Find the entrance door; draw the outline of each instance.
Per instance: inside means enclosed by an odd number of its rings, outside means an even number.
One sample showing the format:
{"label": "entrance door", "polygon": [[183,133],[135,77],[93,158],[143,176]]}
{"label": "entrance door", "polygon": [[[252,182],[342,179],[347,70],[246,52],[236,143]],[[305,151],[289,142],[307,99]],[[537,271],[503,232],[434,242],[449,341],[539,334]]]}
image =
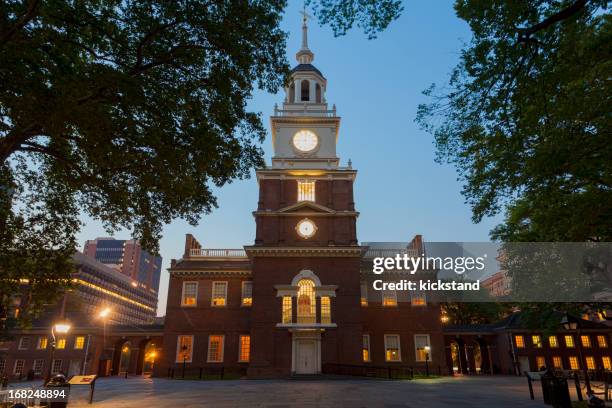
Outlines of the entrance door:
{"label": "entrance door", "polygon": [[316,374],[315,349],[315,341],[298,341],[297,360],[296,374]]}
{"label": "entrance door", "polygon": [[520,375],[523,375],[525,371],[530,371],[530,369],[529,358],[526,356],[520,356],[519,359],[520,371]]}

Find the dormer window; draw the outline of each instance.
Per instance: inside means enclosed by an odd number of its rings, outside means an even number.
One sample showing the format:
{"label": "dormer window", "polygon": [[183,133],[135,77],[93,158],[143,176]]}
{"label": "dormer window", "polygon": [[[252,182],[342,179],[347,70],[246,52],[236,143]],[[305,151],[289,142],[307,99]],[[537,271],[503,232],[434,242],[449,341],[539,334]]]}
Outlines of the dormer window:
{"label": "dormer window", "polygon": [[302,180],[298,182],[298,201],[315,201],[315,182],[313,181]]}

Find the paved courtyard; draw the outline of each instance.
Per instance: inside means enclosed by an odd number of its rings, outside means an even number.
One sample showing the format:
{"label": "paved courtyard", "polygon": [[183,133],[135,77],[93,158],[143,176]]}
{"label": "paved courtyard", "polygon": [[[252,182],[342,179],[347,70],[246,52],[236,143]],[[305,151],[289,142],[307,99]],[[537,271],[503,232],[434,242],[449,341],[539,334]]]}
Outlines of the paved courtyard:
{"label": "paved courtyard", "polygon": [[[110,408],[158,407],[186,408],[199,407],[291,407],[402,407],[425,408],[488,407],[500,408],[545,407],[538,388],[535,401],[530,401],[525,378],[496,376],[492,377],[461,377],[411,381],[392,381],[357,379],[300,381],[294,380],[189,381],[161,379],[129,378],[104,378],[97,381],[93,407]],[[92,407],[87,404],[88,387],[73,387],[69,407]]]}

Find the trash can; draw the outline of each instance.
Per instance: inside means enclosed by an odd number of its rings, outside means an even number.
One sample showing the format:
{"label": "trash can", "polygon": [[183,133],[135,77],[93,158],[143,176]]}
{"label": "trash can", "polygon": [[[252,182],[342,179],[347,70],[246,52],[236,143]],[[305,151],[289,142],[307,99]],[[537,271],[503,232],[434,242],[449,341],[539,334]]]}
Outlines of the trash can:
{"label": "trash can", "polygon": [[566,378],[556,377],[554,379],[554,385],[552,391],[552,406],[555,408],[571,408],[572,406],[569,393],[568,383]]}
{"label": "trash can", "polygon": [[547,369],[541,375],[541,383],[542,391],[544,402],[544,404],[548,405],[552,405],[553,401],[553,395],[555,386],[555,382],[556,378],[553,372]]}
{"label": "trash can", "polygon": [[68,403],[68,398],[70,390],[70,385],[67,381],[64,375],[58,374],[53,376],[50,381],[46,383],[46,388],[50,389],[59,388],[65,388],[65,398],[61,399],[48,399],[47,403],[47,407],[52,408],[63,408],[67,407]]}

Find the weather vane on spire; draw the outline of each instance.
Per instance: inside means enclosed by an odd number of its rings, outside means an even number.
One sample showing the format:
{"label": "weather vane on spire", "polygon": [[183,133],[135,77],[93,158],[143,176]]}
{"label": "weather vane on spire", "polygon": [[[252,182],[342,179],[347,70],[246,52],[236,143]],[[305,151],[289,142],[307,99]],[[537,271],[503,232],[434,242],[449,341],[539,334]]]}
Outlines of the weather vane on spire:
{"label": "weather vane on spire", "polygon": [[303,15],[302,36],[302,41],[301,48],[298,52],[296,56],[299,63],[303,64],[307,64],[311,63],[314,58],[314,54],[309,50],[308,43],[308,33],[307,20],[313,17],[306,12],[306,3],[304,3],[303,11],[298,12]]}

